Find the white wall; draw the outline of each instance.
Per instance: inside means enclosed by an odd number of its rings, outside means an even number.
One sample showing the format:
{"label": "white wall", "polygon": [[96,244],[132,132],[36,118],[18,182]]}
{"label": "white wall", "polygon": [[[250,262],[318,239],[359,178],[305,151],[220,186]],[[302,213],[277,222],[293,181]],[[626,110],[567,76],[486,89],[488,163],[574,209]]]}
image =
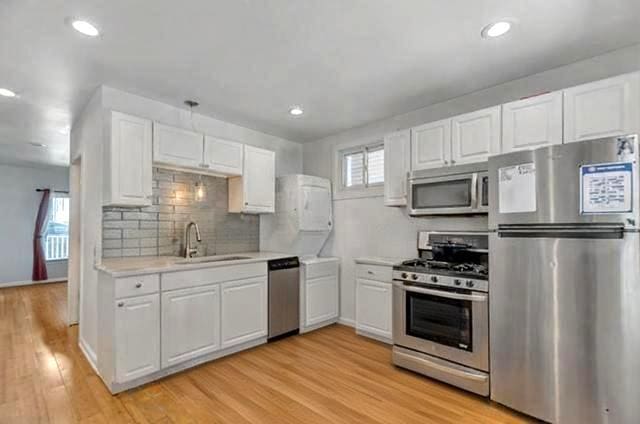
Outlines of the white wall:
{"label": "white wall", "polygon": [[[332,179],[333,159],[332,150],[334,146],[359,140],[366,141],[378,140],[388,133],[483,108],[504,103],[541,92],[556,90],[640,69],[640,44],[489,88],[404,114],[382,120],[304,145],[304,173]],[[334,232],[321,254],[328,256],[338,256],[342,259],[341,278],[341,315],[344,320],[354,319],[354,269],[353,260],[359,256],[372,255],[409,258],[416,256],[416,233],[419,229],[432,230],[444,230],[487,229],[487,219],[480,217],[462,218],[422,218],[412,219],[407,216],[404,209],[384,207],[381,197],[334,201]],[[469,77],[473,78],[472,68]]]}
{"label": "white wall", "polygon": [[288,140],[194,113],[192,122],[189,111],[109,87],[103,86],[98,88],[85,108],[74,124],[71,133],[71,157],[73,161],[80,154],[82,162],[81,168],[82,216],[81,243],[82,247],[80,314],[80,340],[85,350],[94,361],[97,347],[97,324],[96,320],[97,292],[97,273],[94,268],[95,262],[101,260],[101,255],[96,256],[95,252],[101,252],[102,189],[104,117],[108,111],[115,110],[177,127],[238,141],[247,144],[276,151],[276,176],[302,172],[302,145]]}
{"label": "white wall", "polygon": [[[66,191],[69,183],[68,174],[69,170],[65,167],[48,167],[40,166],[36,167],[0,165],[0,229],[0,287],[5,283],[30,281],[32,276],[33,252],[33,234],[36,217],[42,193],[36,192],[36,188],[49,188]],[[47,262],[48,275],[49,279],[66,278],[67,274],[67,261]]]}

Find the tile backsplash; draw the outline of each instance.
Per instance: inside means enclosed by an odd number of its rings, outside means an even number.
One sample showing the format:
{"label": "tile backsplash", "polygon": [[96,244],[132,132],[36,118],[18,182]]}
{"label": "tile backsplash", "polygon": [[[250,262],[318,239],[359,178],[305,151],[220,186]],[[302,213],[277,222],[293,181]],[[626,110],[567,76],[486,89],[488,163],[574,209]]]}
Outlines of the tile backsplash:
{"label": "tile backsplash", "polygon": [[[259,217],[255,215],[228,214],[228,196],[227,179],[218,177],[201,176],[184,172],[153,168],[153,206],[137,208],[103,207],[103,247],[102,258],[140,256],[180,256],[184,251],[183,239],[185,226],[192,221],[197,223],[201,231],[202,243],[196,243],[194,234],[192,239],[197,246],[199,255],[208,255],[255,251],[259,250]],[[205,198],[201,202],[195,199],[195,184],[200,181],[204,184]]]}

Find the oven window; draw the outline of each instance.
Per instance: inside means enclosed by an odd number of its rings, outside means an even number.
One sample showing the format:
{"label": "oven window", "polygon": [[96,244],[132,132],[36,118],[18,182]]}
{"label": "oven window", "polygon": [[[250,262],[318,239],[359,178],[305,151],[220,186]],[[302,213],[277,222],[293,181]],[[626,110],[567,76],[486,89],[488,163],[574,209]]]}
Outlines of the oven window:
{"label": "oven window", "polygon": [[440,344],[471,352],[472,348],[472,301],[451,299],[423,294],[406,292],[406,331],[407,335],[431,341]]}
{"label": "oven window", "polygon": [[413,187],[412,199],[413,209],[444,208],[461,207],[471,207],[471,178],[463,178],[465,179],[452,180],[419,184],[415,184]]}

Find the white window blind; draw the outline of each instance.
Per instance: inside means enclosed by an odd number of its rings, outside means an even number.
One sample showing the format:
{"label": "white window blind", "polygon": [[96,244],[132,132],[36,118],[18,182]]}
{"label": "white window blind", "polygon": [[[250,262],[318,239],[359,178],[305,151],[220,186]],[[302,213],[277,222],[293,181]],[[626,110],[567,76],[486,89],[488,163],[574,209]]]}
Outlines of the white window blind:
{"label": "white window blind", "polygon": [[346,188],[365,188],[374,185],[382,184],[384,181],[384,148],[382,144],[373,144],[350,149],[342,153],[342,185]]}

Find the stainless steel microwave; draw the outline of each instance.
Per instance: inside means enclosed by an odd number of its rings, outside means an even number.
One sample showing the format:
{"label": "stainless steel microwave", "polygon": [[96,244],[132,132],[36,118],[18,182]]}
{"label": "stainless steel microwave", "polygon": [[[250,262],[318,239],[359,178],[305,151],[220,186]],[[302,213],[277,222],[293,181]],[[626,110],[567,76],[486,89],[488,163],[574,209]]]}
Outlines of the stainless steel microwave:
{"label": "stainless steel microwave", "polygon": [[460,165],[428,170],[415,171],[409,174],[409,215],[414,216],[437,215],[487,214],[489,203],[489,182],[487,162],[475,164]]}

